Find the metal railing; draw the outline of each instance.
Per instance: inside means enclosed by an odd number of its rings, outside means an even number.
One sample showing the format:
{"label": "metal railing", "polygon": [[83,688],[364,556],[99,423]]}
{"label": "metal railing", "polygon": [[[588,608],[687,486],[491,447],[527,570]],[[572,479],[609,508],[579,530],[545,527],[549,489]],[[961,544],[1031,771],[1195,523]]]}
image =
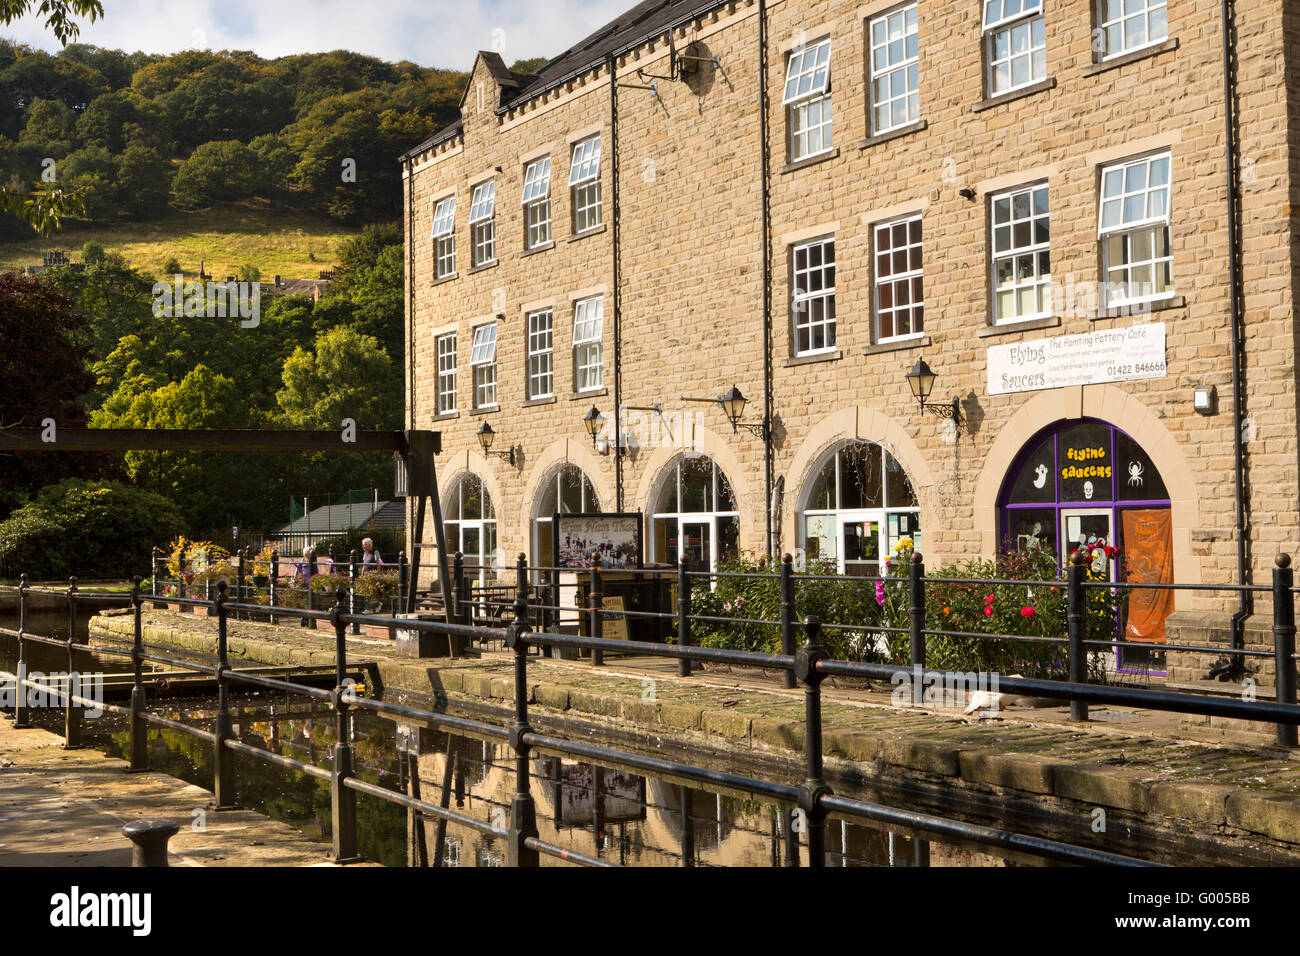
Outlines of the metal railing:
{"label": "metal railing", "polygon": [[[1095,865],[1149,865],[1136,858],[926,813],[902,810],[833,793],[825,781],[821,683],[829,676],[892,680],[899,667],[833,659],[821,641],[823,625],[816,616],[782,623],[791,647],[779,654],[691,646],[689,639],[673,644],[604,639],[600,635],[601,602],[591,601],[592,637],[535,630],[529,621],[531,588],[527,563],[522,555],[517,564],[512,618],[503,635],[513,659],[513,701],[508,726],[358,696],[348,679],[347,631],[350,624],[392,624],[392,619],[350,613],[348,592],[340,586],[331,609],[269,607],[230,599],[227,581],[220,581],[213,601],[169,597],[169,601],[213,609],[217,620],[217,664],[202,664],[144,650],[142,612],[146,596],[138,577],[128,599],[135,621],[131,649],[95,646],[95,653],[128,656],[133,664],[133,685],[129,707],[94,701],[76,693],[70,678],[64,692],[25,676],[28,644],[65,648],[73,675],[76,653],[89,649],[77,640],[77,591],[75,578],[66,592],[40,591],[20,583],[18,628],[0,630],[19,641],[19,685],[51,693],[64,704],[66,746],[81,745],[80,707],[98,707],[130,718],[130,768],[146,769],[146,731],[153,724],[197,737],[213,748],[215,797],[218,810],[236,807],[233,755],[238,752],[330,783],[333,857],[338,863],[358,860],[356,796],[360,793],[506,840],[508,865],[537,866],[543,855],[592,866],[611,864],[540,839],[530,786],[529,759],[533,750],[739,792],[795,808],[813,866],[825,865],[827,817],[832,814],[1055,861]],[[540,734],[529,724],[529,650],[556,647],[588,649],[597,665],[599,652],[622,652],[694,662],[724,663],[782,671],[805,691],[804,781],[795,786]],[[350,741],[351,714],[359,709],[445,731],[507,743],[515,755],[515,789],[507,825],[503,827],[357,778]],[[279,613],[327,621],[335,633],[335,688],[328,690],[232,668],[227,654],[230,615],[269,616]],[[330,770],[299,761],[235,739],[229,693],[237,687],[278,690],[326,701],[335,713],[336,737]],[[1088,704],[1120,705],[1277,723],[1279,742],[1294,744],[1300,709],[1294,702],[1295,687],[1279,676],[1277,702],[1252,701],[1031,678],[1001,678],[999,686],[1013,692],[1068,701],[1086,711]],[[215,677],[218,687],[216,730],[208,731],[149,712],[142,672],[144,662],[166,664]],[[1280,561],[1273,577],[1278,664],[1294,660],[1293,580],[1289,563]],[[31,593],[64,594],[69,616],[69,637],[63,640],[27,633],[27,605]],[[501,637],[500,629],[441,621],[406,619],[399,626],[410,631],[481,640]],[[1071,608],[1069,645],[1072,667],[1085,648],[1081,620],[1083,569],[1077,562],[1070,569]],[[912,615],[912,655],[924,661],[923,616]],[[964,675],[925,669],[921,663],[918,675],[941,686]],[[28,726],[30,716],[22,694],[16,694],[15,725]],[[914,601],[923,599],[918,562],[911,589]],[[803,642],[794,647],[794,629],[802,630]],[[787,854],[787,865],[798,865],[797,854]]]}

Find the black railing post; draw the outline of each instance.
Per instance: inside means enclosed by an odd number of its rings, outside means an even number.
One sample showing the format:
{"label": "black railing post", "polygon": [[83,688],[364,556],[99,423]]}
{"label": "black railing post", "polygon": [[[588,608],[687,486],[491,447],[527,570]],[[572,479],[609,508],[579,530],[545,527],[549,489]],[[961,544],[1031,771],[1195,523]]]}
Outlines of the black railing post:
{"label": "black railing post", "polygon": [[538,851],[527,846],[527,840],[538,838],[535,804],[530,792],[529,770],[530,748],[525,738],[532,731],[528,724],[527,637],[531,630],[528,624],[528,583],[526,557],[521,553],[516,563],[516,598],[514,604],[514,620],[507,630],[506,643],[514,654],[514,720],[510,730],[509,742],[515,753],[515,793],[511,806],[506,864],[515,867],[538,867],[540,863]]}
{"label": "black railing post", "polygon": [[[349,582],[348,605],[349,613],[353,615],[357,614],[356,599],[356,584],[358,576],[358,554],[356,549],[351,549],[349,557]],[[355,621],[351,625],[352,633],[358,636],[361,632],[361,624]]]}
{"label": "black railing post", "polygon": [[[1084,584],[1086,573],[1085,559],[1082,553],[1076,550],[1071,556],[1067,571],[1069,662],[1069,678],[1072,683],[1086,683],[1086,598]],[[1070,704],[1071,720],[1084,721],[1089,720],[1089,706],[1086,701],[1072,700]]]}
{"label": "black railing post", "polygon": [[[268,605],[272,610],[277,606],[278,598],[279,556],[278,548],[271,551],[269,571]],[[278,623],[278,616],[271,612],[267,618],[272,625]]]}
{"label": "black railing post", "polygon": [[132,599],[133,624],[132,669],[133,680],[130,701],[130,734],[129,772],[138,772],[147,769],[147,730],[143,716],[147,705],[143,681],[143,660],[142,603],[140,591],[140,578],[136,577],[133,582]]}
{"label": "black railing post", "polygon": [[[1273,575],[1274,632],[1275,644],[1275,677],[1276,699],[1278,703],[1295,705],[1297,696],[1297,676],[1294,656],[1296,631],[1294,597],[1292,591],[1294,576],[1290,555],[1280,554],[1276,557]],[[1279,746],[1297,747],[1297,725],[1278,723],[1276,727],[1276,740]]]}
{"label": "black railing post", "polygon": [[22,683],[26,680],[28,668],[27,641],[23,638],[26,632],[28,605],[28,581],[27,574],[20,575],[19,596],[18,659],[15,692],[15,707],[14,728],[19,729],[31,728],[28,705],[28,688]]}
{"label": "black railing post", "polygon": [[[599,555],[593,555],[590,571],[590,583],[588,604],[590,612],[590,626],[591,636],[598,639],[603,638],[603,622],[602,615],[603,599]],[[603,666],[603,648],[592,648],[591,660],[592,666]]]}
{"label": "black railing post", "polygon": [[226,608],[228,583],[223,579],[217,583],[216,612],[218,623],[218,643],[217,682],[218,704],[215,733],[213,770],[216,809],[220,811],[237,809],[234,781],[233,752],[226,747],[226,741],[234,738],[232,718],[229,707],[229,688],[226,673],[229,669],[228,654],[228,623],[229,613]]}
{"label": "black railing post", "polygon": [[820,684],[824,678],[817,665],[830,656],[820,640],[821,622],[816,616],[805,617],[805,642],[795,656],[794,674],[805,687],[805,724],[806,780],[799,788],[797,804],[807,831],[810,867],[825,867],[825,826],[826,812],[822,805],[823,798],[831,793],[823,778],[822,719]]}
{"label": "black railing post", "polygon": [[465,573],[463,553],[458,551],[453,555],[453,592],[454,608],[449,612],[457,623],[468,626],[472,623],[468,597],[468,580]]}
{"label": "black railing post", "polygon": [[[691,595],[687,560],[683,557],[679,564],[678,573],[678,596],[677,635],[679,647],[688,647],[692,644],[690,619],[691,609]],[[691,676],[692,668],[692,661],[684,657],[679,659],[678,674],[683,677]]]}
{"label": "black railing post", "polygon": [[67,671],[64,694],[65,712],[65,749],[81,748],[81,707],[72,700],[80,691],[76,660],[76,653],[75,649],[78,619],[77,610],[77,578],[74,576],[69,578],[69,587],[67,593],[68,610]]}
{"label": "black railing post", "polygon": [[910,633],[909,648],[910,662],[914,668],[918,666],[923,669],[926,665],[926,637],[924,628],[926,612],[926,606],[924,588],[924,559],[921,553],[913,552],[908,568],[909,592],[909,617]]}
{"label": "black railing post", "polygon": [[[782,655],[792,656],[796,653],[795,638],[795,609],[796,605],[793,560],[791,554],[785,554],[782,559],[780,575],[780,602]],[[787,689],[793,689],[796,685],[794,673],[788,670],[782,673],[783,686]]]}
{"label": "black railing post", "polygon": [[355,776],[350,728],[350,716],[346,699],[349,688],[346,684],[346,590],[340,586],[336,593],[336,601],[331,616],[336,638],[336,688],[334,694],[334,703],[336,714],[336,742],[334,747],[331,795],[332,854],[335,864],[350,863],[360,859],[357,848],[357,806],[356,791],[347,786],[345,781]]}
{"label": "black railing post", "polygon": [[398,565],[398,599],[392,610],[392,616],[396,617],[399,611],[405,613],[408,603],[407,596],[410,588],[409,567],[405,552],[399,554]]}

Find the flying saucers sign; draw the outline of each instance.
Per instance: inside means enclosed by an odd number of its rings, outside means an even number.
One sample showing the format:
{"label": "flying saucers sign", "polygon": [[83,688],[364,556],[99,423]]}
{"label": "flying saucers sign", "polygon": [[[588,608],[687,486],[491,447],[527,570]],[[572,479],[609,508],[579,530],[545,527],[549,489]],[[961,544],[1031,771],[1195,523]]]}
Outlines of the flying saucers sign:
{"label": "flying saucers sign", "polygon": [[1165,350],[1166,326],[1162,322],[990,347],[988,351],[988,394],[1003,394],[1080,385],[1162,378],[1167,374]]}

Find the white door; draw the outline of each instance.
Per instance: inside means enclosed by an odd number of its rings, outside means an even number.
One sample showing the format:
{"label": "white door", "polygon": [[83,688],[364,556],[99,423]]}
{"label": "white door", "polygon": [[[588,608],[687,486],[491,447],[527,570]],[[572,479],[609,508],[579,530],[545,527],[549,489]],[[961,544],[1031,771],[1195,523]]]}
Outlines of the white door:
{"label": "white door", "polygon": [[878,511],[840,512],[837,516],[837,547],[839,570],[841,574],[860,576],[879,576],[882,570],[883,536],[883,514]]}
{"label": "white door", "polygon": [[[1062,562],[1068,562],[1071,552],[1082,547],[1093,545],[1110,546],[1114,544],[1113,513],[1110,508],[1067,508],[1061,510],[1061,522]],[[1102,551],[1094,560],[1094,572],[1108,574],[1110,563]]]}

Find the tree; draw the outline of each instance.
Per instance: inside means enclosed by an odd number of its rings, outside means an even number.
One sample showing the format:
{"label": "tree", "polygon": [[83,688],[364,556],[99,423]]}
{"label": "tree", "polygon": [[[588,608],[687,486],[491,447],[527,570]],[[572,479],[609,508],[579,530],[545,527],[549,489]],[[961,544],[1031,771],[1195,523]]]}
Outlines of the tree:
{"label": "tree", "polygon": [[120,211],[118,202],[119,190],[117,163],[104,147],[88,147],[74,152],[57,165],[59,181],[67,184],[83,196],[84,215],[89,219],[102,221],[116,217]]}
{"label": "tree", "polygon": [[342,326],[318,335],[311,352],[299,346],[285,362],[283,372],[284,388],[277,393],[276,400],[289,423],[296,427],[326,429],[340,427],[344,418],[355,420],[358,428],[396,428],[400,421],[401,389],[400,377],[390,358],[375,338]]}
{"label": "tree", "polygon": [[[85,367],[86,352],[72,338],[85,326],[85,317],[77,312],[72,298],[48,281],[11,273],[0,275],[0,363],[0,426],[42,428],[51,419],[57,427],[83,427],[86,419],[81,400],[95,383]],[[23,502],[33,490],[72,474],[105,473],[104,460],[68,454],[33,453],[29,454],[0,454],[0,514]]]}
{"label": "tree", "polygon": [[75,123],[75,117],[72,110],[60,100],[37,99],[32,102],[27,110],[26,121],[20,137],[21,141],[43,147],[48,155],[63,156],[70,150],[72,129]]}
{"label": "tree", "polygon": [[120,199],[119,203],[121,213],[131,219],[142,219],[161,218],[168,211],[170,203],[170,164],[156,151],[147,147],[137,145],[128,147],[117,160],[117,183]]}
{"label": "tree", "polygon": [[106,255],[105,250],[102,244],[96,241],[88,241],[83,245],[82,254],[82,262],[88,265],[93,265],[104,261]]}
{"label": "tree", "polygon": [[62,45],[79,35],[79,25],[73,20],[74,16],[87,18],[92,23],[104,15],[101,0],[0,0],[0,23],[10,23],[34,9],[38,15],[46,17],[45,23]]}
{"label": "tree", "polygon": [[177,206],[184,209],[195,209],[219,203],[240,200],[254,195],[257,191],[259,180],[256,155],[246,146],[237,140],[225,140],[206,143],[196,148],[177,173],[172,186],[172,197]]}

